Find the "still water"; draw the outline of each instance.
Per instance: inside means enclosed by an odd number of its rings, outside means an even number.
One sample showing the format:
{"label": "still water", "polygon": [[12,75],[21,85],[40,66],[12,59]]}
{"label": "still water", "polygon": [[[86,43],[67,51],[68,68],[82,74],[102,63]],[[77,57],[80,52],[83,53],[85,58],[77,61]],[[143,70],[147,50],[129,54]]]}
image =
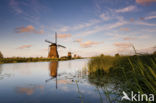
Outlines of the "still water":
{"label": "still water", "polygon": [[80,60],[60,61],[46,62],[24,63],[16,63],[4,64],[0,64],[0,103],[102,103],[100,102],[107,103],[108,101],[107,96],[105,96],[102,90],[92,83],[89,82],[88,77],[87,68],[87,64],[88,60],[86,59],[78,59]]}

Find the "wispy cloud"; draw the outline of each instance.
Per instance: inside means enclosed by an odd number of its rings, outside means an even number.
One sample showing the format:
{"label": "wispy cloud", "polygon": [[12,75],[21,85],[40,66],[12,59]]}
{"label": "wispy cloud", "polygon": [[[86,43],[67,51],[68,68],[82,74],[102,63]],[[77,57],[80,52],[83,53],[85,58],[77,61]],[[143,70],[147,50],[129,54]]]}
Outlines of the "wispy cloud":
{"label": "wispy cloud", "polygon": [[122,13],[134,11],[138,8],[137,7],[133,5],[131,5],[124,8],[118,9],[115,10],[116,13]]}
{"label": "wispy cloud", "polygon": [[135,21],[134,24],[139,25],[152,26],[156,26],[156,24],[152,23],[150,23],[142,21]]}
{"label": "wispy cloud", "polygon": [[156,2],[156,0],[136,0],[136,3],[143,5],[150,4],[148,3]]}
{"label": "wispy cloud", "polygon": [[129,31],[129,28],[120,28],[120,31]]}
{"label": "wispy cloud", "polygon": [[135,40],[137,38],[131,37],[124,37],[123,40]]}
{"label": "wispy cloud", "polygon": [[101,15],[100,13],[100,18],[104,20],[105,21],[109,20],[111,17],[104,13],[102,13]]}
{"label": "wispy cloud", "polygon": [[97,26],[94,28],[90,30],[85,31],[77,35],[80,35],[85,36],[89,35],[102,31],[107,30],[111,30],[111,29],[119,27],[128,23],[124,20],[119,20],[118,22],[110,24],[108,24],[101,26]]}
{"label": "wispy cloud", "polygon": [[19,3],[15,0],[10,0],[9,4],[12,9],[13,9],[16,14],[20,14],[24,12],[22,10],[19,6]]}
{"label": "wispy cloud", "polygon": [[65,38],[69,38],[73,35],[69,34],[58,34],[57,37],[60,38],[64,39]]}
{"label": "wispy cloud", "polygon": [[32,0],[28,2],[27,1],[15,0],[10,0],[9,5],[9,6],[14,13],[23,18],[23,19],[35,24],[39,25],[40,24],[39,21],[40,23],[39,19],[40,21],[41,10],[42,12],[47,11],[44,9],[47,9],[44,5],[39,2],[39,0]]}
{"label": "wispy cloud", "polygon": [[78,43],[82,42],[82,39],[77,39],[72,42],[77,42]]}
{"label": "wispy cloud", "polygon": [[100,20],[94,19],[93,19],[89,21],[85,23],[84,23],[74,26],[72,26],[74,27],[70,29],[77,30],[81,29],[92,26],[98,23],[100,23]]}
{"label": "wispy cloud", "polygon": [[16,28],[16,33],[22,33],[26,32],[39,34],[43,34],[44,32],[44,30],[37,30],[31,25],[29,25],[25,27],[20,27]]}
{"label": "wispy cloud", "polygon": [[84,48],[92,47],[93,45],[97,45],[101,43],[102,42],[89,41],[85,41],[87,42],[82,42],[81,41],[80,46]]}
{"label": "wispy cloud", "polygon": [[132,46],[130,43],[124,42],[117,42],[113,44],[115,45],[114,46],[118,47],[119,48],[128,48]]}
{"label": "wispy cloud", "polygon": [[56,31],[61,32],[65,32],[78,30],[86,28],[94,25],[101,22],[99,21],[101,20],[93,19],[86,22],[87,23],[82,23],[72,26],[64,26],[60,28],[56,29]]}
{"label": "wispy cloud", "polygon": [[70,30],[70,27],[68,26],[64,26],[62,27],[57,29],[56,31],[61,32],[66,32]]}
{"label": "wispy cloud", "polygon": [[148,16],[143,19],[147,20],[156,19],[156,15],[152,16]]}
{"label": "wispy cloud", "polygon": [[17,48],[18,49],[23,49],[32,47],[32,45],[23,45]]}

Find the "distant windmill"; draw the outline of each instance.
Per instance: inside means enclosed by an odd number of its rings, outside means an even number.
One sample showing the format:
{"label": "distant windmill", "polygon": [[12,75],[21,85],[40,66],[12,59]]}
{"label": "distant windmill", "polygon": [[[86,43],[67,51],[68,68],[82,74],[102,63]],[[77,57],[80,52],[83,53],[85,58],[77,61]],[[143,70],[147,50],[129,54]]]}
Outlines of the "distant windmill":
{"label": "distant windmill", "polygon": [[71,59],[72,57],[73,52],[68,52],[68,56],[67,54],[68,59]]}
{"label": "distant windmill", "polygon": [[65,48],[67,47],[57,44],[57,33],[55,31],[55,43],[51,42],[52,41],[45,40],[45,42],[52,44],[48,46],[50,47],[50,49],[48,54],[48,58],[59,58],[59,53],[58,55],[57,47],[60,47]]}

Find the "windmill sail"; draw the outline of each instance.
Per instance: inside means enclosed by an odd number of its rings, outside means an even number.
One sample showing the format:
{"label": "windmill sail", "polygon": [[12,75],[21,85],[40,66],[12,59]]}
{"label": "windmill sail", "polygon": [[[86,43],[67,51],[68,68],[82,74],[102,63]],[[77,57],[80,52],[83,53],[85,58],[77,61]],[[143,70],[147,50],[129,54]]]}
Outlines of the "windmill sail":
{"label": "windmill sail", "polygon": [[57,32],[55,32],[55,42],[57,45]]}
{"label": "windmill sail", "polygon": [[45,40],[45,42],[53,44],[53,43],[47,40]]}
{"label": "windmill sail", "polygon": [[58,44],[57,46],[59,47],[66,48],[66,47]]}

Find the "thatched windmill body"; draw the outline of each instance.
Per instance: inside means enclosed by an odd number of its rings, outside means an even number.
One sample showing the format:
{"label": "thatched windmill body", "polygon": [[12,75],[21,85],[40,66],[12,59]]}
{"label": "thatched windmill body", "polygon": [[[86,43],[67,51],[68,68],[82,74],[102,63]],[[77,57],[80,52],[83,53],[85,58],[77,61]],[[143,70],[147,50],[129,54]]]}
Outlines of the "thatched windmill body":
{"label": "thatched windmill body", "polygon": [[60,47],[65,48],[67,47],[57,44],[57,33],[55,33],[55,43],[54,43],[50,41],[46,40],[44,41],[51,44],[49,46],[50,50],[49,48],[48,58],[59,58],[59,53],[58,55],[57,47]]}

